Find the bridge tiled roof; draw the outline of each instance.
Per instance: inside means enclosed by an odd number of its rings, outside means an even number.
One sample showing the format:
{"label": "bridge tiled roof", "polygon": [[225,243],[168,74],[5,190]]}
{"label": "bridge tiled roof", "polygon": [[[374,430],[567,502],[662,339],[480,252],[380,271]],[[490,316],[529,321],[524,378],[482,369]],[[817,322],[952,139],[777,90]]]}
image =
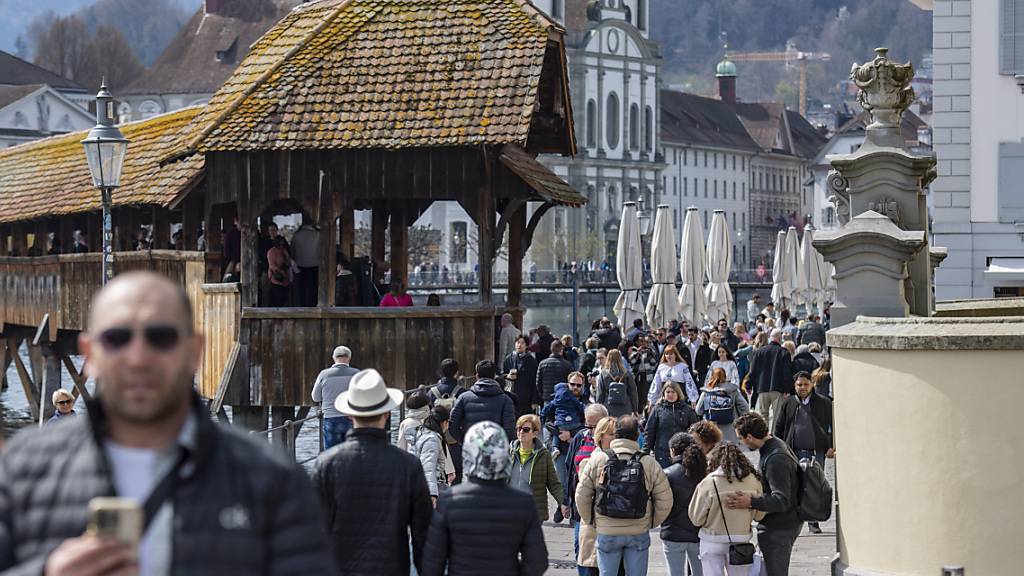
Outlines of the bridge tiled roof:
{"label": "bridge tiled roof", "polygon": [[[100,210],[100,193],[93,187],[81,140],[87,136],[87,131],[79,131],[0,150],[0,222],[11,222]],[[202,175],[204,161],[201,155],[190,156],[178,162],[160,165],[160,160],[182,135],[184,128],[199,114],[200,108],[194,107],[119,126],[122,132],[130,141],[122,172],[121,186],[113,191],[114,206],[135,205],[169,206],[189,191]]]}

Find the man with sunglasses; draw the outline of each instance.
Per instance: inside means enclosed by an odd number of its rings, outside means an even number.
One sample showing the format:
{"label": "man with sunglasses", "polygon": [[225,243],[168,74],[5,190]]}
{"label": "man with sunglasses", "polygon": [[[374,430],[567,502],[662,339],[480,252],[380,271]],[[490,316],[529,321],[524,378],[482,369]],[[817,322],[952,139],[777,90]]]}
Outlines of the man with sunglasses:
{"label": "man with sunglasses", "polygon": [[[0,457],[0,573],[75,576],[154,575],[228,573],[270,575],[293,574],[325,574],[333,572],[315,494],[306,473],[262,443],[232,429],[214,424],[193,388],[193,378],[201,358],[203,336],[194,332],[191,306],[183,290],[164,277],[146,271],[120,275],[99,292],[92,304],[88,330],[79,337],[79,350],[85,358],[87,375],[97,381],[97,394],[86,404],[87,416],[36,431],[20,433]],[[139,546],[133,550],[119,540],[86,534],[91,499],[114,496],[136,500],[145,511],[145,526]]]}

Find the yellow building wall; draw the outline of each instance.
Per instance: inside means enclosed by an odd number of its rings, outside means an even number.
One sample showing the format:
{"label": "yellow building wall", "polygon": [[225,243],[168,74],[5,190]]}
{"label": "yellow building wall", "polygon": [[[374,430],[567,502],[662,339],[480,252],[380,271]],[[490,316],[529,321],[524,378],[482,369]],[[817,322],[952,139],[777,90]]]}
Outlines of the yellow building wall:
{"label": "yellow building wall", "polygon": [[1020,576],[1024,570],[1024,351],[922,351],[833,349],[835,432],[837,455],[837,493],[840,505],[840,560],[858,573],[876,571],[885,574],[936,576],[943,565],[961,565],[970,576]]}

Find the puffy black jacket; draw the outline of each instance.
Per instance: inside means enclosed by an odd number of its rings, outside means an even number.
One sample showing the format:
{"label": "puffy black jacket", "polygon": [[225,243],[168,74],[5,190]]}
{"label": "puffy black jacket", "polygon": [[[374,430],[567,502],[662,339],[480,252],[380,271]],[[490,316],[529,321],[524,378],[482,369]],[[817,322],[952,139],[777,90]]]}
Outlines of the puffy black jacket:
{"label": "puffy black jacket", "polygon": [[[197,449],[188,455],[172,498],[173,512],[172,575],[291,575],[328,574],[334,571],[321,525],[319,506],[306,474],[279,451],[236,430],[214,424],[196,397],[194,403]],[[88,524],[88,504],[91,498],[116,494],[103,444],[106,417],[96,399],[89,402],[88,415],[67,419],[45,428],[21,433],[8,445],[0,461],[0,575],[40,575],[49,553],[66,539],[81,536]]]}
{"label": "puffy black jacket", "polygon": [[531,411],[533,404],[542,405],[541,396],[537,384],[537,361],[528,351],[521,356],[514,351],[504,359],[501,372],[504,378],[513,368],[517,370],[516,380],[507,380],[511,385],[513,391],[519,400],[517,407],[517,414],[523,414]]}
{"label": "puffy black jacket", "polygon": [[450,420],[449,431],[457,441],[462,442],[464,435],[473,424],[483,421],[491,421],[502,427],[510,440],[515,438],[515,410],[513,401],[493,379],[479,379],[469,390],[458,397],[452,411]]}
{"label": "puffy black jacket", "polygon": [[652,410],[646,422],[644,448],[653,454],[658,463],[664,468],[671,465],[669,449],[669,442],[672,436],[679,432],[686,432],[692,424],[697,423],[701,419],[684,399],[673,403],[659,401]]}
{"label": "puffy black jacket", "polygon": [[803,352],[793,356],[792,362],[794,375],[797,372],[803,371],[810,374],[819,367],[818,362],[810,352]]}
{"label": "puffy black jacket", "polygon": [[662,523],[660,535],[661,539],[674,542],[699,542],[699,528],[693,524],[688,515],[688,509],[697,484],[687,477],[681,463],[681,456],[673,460],[673,465],[666,469],[665,473],[673,493],[673,505],[668,518]]}
{"label": "puffy black jacket", "polygon": [[554,386],[568,381],[568,376],[573,370],[572,365],[562,357],[550,356],[538,364],[537,373],[537,386],[541,392],[542,403],[546,404],[551,401],[554,394]]}
{"label": "puffy black jacket", "polygon": [[317,461],[313,477],[322,504],[328,535],[339,572],[349,576],[404,576],[409,574],[409,539],[411,534],[414,561],[419,564],[430,520],[432,504],[422,467],[416,457],[388,443],[385,430],[373,428],[359,428],[348,431],[345,442],[322,454]]}
{"label": "puffy black jacket", "polygon": [[447,576],[530,576],[543,574],[548,566],[548,555],[539,519],[531,495],[511,487],[504,480],[488,481],[471,478],[442,493],[438,500],[431,524],[420,576],[443,576],[447,567]]}
{"label": "puffy black jacket", "polygon": [[777,343],[772,342],[754,351],[751,355],[750,360],[749,378],[754,390],[758,393],[772,392],[770,391],[794,394],[793,370],[792,361],[788,351]]}

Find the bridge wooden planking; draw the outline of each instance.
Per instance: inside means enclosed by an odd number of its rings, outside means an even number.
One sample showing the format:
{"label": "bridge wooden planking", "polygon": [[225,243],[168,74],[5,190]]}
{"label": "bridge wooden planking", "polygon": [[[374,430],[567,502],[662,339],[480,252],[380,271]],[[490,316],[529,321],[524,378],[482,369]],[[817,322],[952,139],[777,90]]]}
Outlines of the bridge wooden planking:
{"label": "bridge wooden planking", "polygon": [[345,345],[353,350],[353,365],[360,368],[374,368],[381,372],[390,386],[405,389],[436,382],[440,360],[454,356],[466,373],[472,373],[473,365],[481,359],[493,359],[493,339],[495,312],[494,308],[415,308],[393,309],[368,308],[262,309],[247,308],[242,310],[241,329],[249,339],[249,350],[251,402],[266,405],[312,405],[310,391],[318,373],[331,364],[331,353],[336,346]]}
{"label": "bridge wooden planking", "polygon": [[[204,357],[199,376],[199,391],[205,398],[215,398],[218,384],[230,357],[232,348],[237,340],[240,318],[239,284],[230,284],[203,284],[200,288],[202,295],[202,315],[198,317],[202,324],[201,329],[205,336]],[[225,403],[233,404],[234,397],[225,397]]]}

